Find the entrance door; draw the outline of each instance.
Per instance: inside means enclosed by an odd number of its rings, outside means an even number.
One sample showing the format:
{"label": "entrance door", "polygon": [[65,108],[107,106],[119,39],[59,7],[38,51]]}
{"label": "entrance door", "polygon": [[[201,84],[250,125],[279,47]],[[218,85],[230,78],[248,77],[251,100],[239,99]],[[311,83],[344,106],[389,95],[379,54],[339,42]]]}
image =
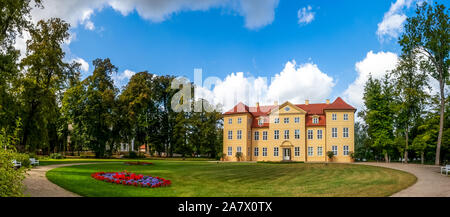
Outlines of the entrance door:
{"label": "entrance door", "polygon": [[290,159],[291,161],[291,152],[290,148],[284,148],[283,151],[284,152],[283,156],[283,160],[289,161]]}

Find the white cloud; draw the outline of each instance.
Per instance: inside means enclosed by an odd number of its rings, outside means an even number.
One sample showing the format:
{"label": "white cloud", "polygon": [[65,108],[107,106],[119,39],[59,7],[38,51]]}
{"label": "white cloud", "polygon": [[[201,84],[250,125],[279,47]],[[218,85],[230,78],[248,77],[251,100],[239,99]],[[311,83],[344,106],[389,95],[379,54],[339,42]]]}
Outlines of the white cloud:
{"label": "white cloud", "polygon": [[348,88],[344,91],[343,96],[344,100],[350,104],[354,106],[360,111],[363,107],[363,99],[364,87],[370,75],[374,78],[380,79],[387,73],[395,68],[397,64],[398,60],[397,54],[389,52],[383,52],[373,53],[373,51],[369,51],[366,56],[365,59],[355,64],[355,69],[359,75],[354,82],[350,84]]}
{"label": "white cloud", "polygon": [[89,70],[89,63],[84,60],[85,59],[80,58],[76,58],[71,61],[74,61],[80,64],[81,71],[86,72],[90,71]]}
{"label": "white cloud", "polygon": [[[304,103],[305,98],[316,102],[324,101],[330,95],[334,85],[333,78],[322,72],[315,64],[309,63],[301,65],[297,65],[295,61],[288,61],[282,71],[274,76],[270,84],[268,82],[268,78],[258,77],[246,77],[243,72],[233,73],[227,76],[223,81],[219,80],[215,82],[215,86],[210,88],[196,88],[196,98],[204,98],[215,104],[222,104],[224,112],[230,109],[239,102],[243,102],[250,106],[254,106],[258,101],[262,105],[270,105],[277,101],[280,103],[287,101],[294,103]],[[320,84],[321,88],[317,88],[317,84]]]}
{"label": "white cloud", "polygon": [[378,23],[378,28],[376,33],[380,40],[388,39],[397,38],[402,31],[404,22],[406,21],[407,17],[404,13],[404,9],[409,9],[414,0],[397,0],[396,2],[391,4],[389,11],[385,13],[382,22]]}
{"label": "white cloud", "polygon": [[308,5],[308,6],[303,8],[299,10],[298,11],[298,23],[302,25],[307,24],[313,21],[315,17],[315,12],[312,11],[312,7]]}
{"label": "white cloud", "polygon": [[132,76],[136,74],[137,73],[128,69],[123,72],[119,74],[119,73],[116,74],[112,76],[112,78],[114,82],[115,86],[120,88],[121,87],[128,83],[129,79],[131,79]]}
{"label": "white cloud", "polygon": [[135,11],[144,19],[154,22],[161,22],[167,20],[174,14],[185,11],[205,11],[214,8],[219,8],[230,9],[237,12],[245,18],[245,28],[253,29],[265,26],[273,22],[275,13],[275,8],[278,6],[279,0],[183,0],[129,0],[125,1],[119,0],[73,0],[69,1],[53,0],[46,0],[44,3],[44,10],[36,8],[32,11],[32,17],[35,22],[41,19],[47,19],[51,17],[58,17],[64,19],[75,28],[82,24],[87,30],[95,30],[95,24],[91,21],[91,17],[96,11],[100,11],[105,7],[111,7],[125,16]]}

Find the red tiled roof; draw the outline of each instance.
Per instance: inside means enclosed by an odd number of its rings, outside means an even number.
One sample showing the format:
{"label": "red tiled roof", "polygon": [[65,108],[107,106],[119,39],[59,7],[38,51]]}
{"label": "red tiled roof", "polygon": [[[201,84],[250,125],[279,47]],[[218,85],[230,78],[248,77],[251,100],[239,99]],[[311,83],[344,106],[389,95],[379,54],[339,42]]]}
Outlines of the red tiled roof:
{"label": "red tiled roof", "polygon": [[309,114],[324,114],[324,108],[329,104],[321,103],[319,104],[312,104],[304,105],[306,104],[301,104],[295,105],[298,107],[302,109],[308,113]]}
{"label": "red tiled roof", "polygon": [[[324,110],[357,110],[348,104],[339,96],[333,103],[329,104],[324,103],[312,104],[297,104],[296,106],[301,109],[307,112],[307,127],[309,123],[313,126],[318,126],[325,125],[326,120],[325,119]],[[264,127],[268,126],[268,123],[264,122],[263,126],[259,126],[256,117],[267,116],[273,109],[278,107],[274,105],[254,107],[249,107],[241,102],[240,103],[224,114],[224,115],[233,114],[237,114],[248,113],[255,117],[252,124],[253,127]],[[319,115],[319,124],[312,124],[311,115]]]}
{"label": "red tiled roof", "polygon": [[324,108],[324,110],[335,110],[333,109],[340,110],[356,110],[356,109],[348,104],[340,97],[338,97],[335,101]]}
{"label": "red tiled roof", "polygon": [[241,102],[239,103],[230,110],[227,112],[223,114],[233,114],[244,113],[248,113],[249,111],[249,107]]}
{"label": "red tiled roof", "polygon": [[260,128],[269,127],[269,117],[265,116],[261,117],[259,117],[261,118],[265,119],[264,120],[263,124],[261,125],[258,124],[258,120],[259,118],[254,118],[253,119],[252,124],[252,128]]}
{"label": "red tiled roof", "polygon": [[[306,126],[326,126],[326,116],[324,115],[308,115],[304,118],[306,118]],[[314,116],[318,116],[319,119],[319,123],[318,124],[314,124],[313,121],[312,122]]]}

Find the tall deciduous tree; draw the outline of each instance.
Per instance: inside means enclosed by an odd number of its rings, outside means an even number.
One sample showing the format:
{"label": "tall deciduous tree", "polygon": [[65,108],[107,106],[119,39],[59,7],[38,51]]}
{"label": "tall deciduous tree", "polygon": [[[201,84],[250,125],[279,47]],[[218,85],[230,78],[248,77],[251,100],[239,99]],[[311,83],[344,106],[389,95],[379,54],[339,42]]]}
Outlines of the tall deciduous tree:
{"label": "tall deciduous tree", "polygon": [[79,68],[79,64],[75,63],[68,63],[64,62],[65,54],[62,49],[62,43],[70,37],[68,32],[70,25],[58,18],[53,18],[46,21],[42,20],[38,22],[37,26],[30,30],[31,39],[27,41],[27,56],[22,60],[21,65],[25,73],[21,81],[23,90],[22,97],[24,110],[23,115],[24,125],[22,141],[23,146],[31,148],[31,150],[47,145],[49,141],[49,124],[57,122],[58,106],[57,95],[59,91],[65,88],[71,78],[75,75]]}
{"label": "tall deciduous tree", "polygon": [[415,56],[421,58],[421,67],[425,70],[434,78],[439,81],[440,97],[440,127],[437,141],[435,165],[439,165],[440,161],[440,152],[444,128],[445,93],[445,85],[448,79],[450,62],[449,56],[450,54],[450,27],[449,10],[443,5],[436,3],[433,5],[424,2],[420,5],[418,5],[415,17],[408,18],[404,28],[404,32],[399,41],[399,43],[402,47],[403,53],[418,52],[420,55]]}
{"label": "tall deciduous tree", "polygon": [[391,151],[394,140],[393,130],[394,128],[394,119],[393,115],[394,111],[393,105],[392,84],[388,83],[390,79],[387,74],[382,80],[374,79],[370,76],[365,86],[364,95],[363,99],[366,107],[362,114],[364,120],[368,127],[367,131],[369,136],[372,147],[383,154],[386,162],[389,162],[389,152]]}
{"label": "tall deciduous tree", "polygon": [[392,72],[394,76],[396,101],[397,102],[396,111],[397,109],[396,122],[398,127],[403,133],[405,137],[404,155],[405,163],[408,163],[408,155],[409,135],[411,129],[421,116],[425,104],[428,97],[426,90],[428,86],[428,77],[426,73],[419,70],[418,65],[415,60],[415,53],[407,53],[402,55],[396,68]]}

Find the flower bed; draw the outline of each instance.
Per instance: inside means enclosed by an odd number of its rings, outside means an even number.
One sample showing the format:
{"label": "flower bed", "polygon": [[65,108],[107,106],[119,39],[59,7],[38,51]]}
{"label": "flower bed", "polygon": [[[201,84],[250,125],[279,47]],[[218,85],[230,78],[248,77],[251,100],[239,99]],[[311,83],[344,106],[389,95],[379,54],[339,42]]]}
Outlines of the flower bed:
{"label": "flower bed", "polygon": [[126,162],[123,164],[128,165],[153,165],[153,163],[149,162],[141,162],[137,161],[139,162]]}
{"label": "flower bed", "polygon": [[95,179],[115,184],[119,184],[140,187],[147,187],[151,188],[171,186],[171,181],[163,178],[157,177],[147,176],[133,173],[129,173],[125,171],[123,172],[97,172],[90,175]]}

